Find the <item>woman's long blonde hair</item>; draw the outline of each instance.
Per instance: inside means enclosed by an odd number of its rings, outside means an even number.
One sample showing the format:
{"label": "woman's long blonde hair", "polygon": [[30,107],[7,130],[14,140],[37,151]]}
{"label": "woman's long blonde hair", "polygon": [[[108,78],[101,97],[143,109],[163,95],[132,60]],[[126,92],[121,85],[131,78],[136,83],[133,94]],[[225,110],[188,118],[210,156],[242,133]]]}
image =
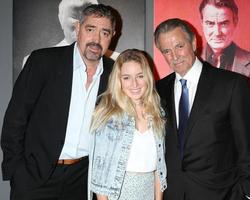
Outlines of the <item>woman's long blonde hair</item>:
{"label": "woman's long blonde hair", "polygon": [[124,63],[132,61],[137,62],[141,67],[143,72],[144,78],[147,83],[147,88],[145,93],[142,98],[145,113],[150,116],[153,130],[159,135],[163,135],[164,131],[164,118],[162,115],[160,104],[160,100],[159,96],[156,91],[152,71],[149,65],[149,63],[146,57],[142,51],[135,49],[128,49],[121,53],[114,64],[113,69],[110,75],[108,84],[106,92],[101,95],[101,99],[95,110],[93,114],[92,123],[91,127],[92,131],[104,125],[113,115],[121,116],[124,112],[133,117],[137,116],[134,105],[131,99],[122,91],[121,82],[121,69]]}

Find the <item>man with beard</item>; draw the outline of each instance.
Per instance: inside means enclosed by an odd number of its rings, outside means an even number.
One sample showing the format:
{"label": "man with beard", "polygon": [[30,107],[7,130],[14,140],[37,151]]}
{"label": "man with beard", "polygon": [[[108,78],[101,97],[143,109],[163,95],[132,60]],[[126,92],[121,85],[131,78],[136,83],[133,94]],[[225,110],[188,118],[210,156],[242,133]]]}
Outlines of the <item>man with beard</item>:
{"label": "man with beard", "polygon": [[208,62],[214,66],[220,68],[240,73],[250,78],[250,52],[241,48],[233,42],[234,33],[237,27],[238,21],[238,8],[234,0],[202,0],[199,8],[200,12],[203,30],[205,38],[207,42],[207,46],[204,50],[202,57]]}
{"label": "man with beard", "polygon": [[114,61],[103,56],[108,48],[115,31],[115,18],[111,7],[100,4],[94,4],[86,7],[82,12],[80,19],[75,24],[76,29],[77,41],[70,46],[47,48],[34,51],[28,59],[14,86],[13,94],[6,112],[3,125],[1,143],[4,156],[2,167],[3,180],[10,180],[11,188],[11,199],[25,200],[34,199],[50,199],[79,200],[87,199],[87,181],[89,146],[92,139],[89,131],[92,113],[96,104],[97,96],[105,90],[109,75]]}
{"label": "man with beard", "polygon": [[[79,10],[80,9],[85,7],[87,3],[98,4],[98,0],[62,0],[58,6],[59,10],[58,15],[59,21],[64,34],[64,39],[57,44],[55,45],[57,46],[61,46],[68,45],[76,41],[76,35],[74,23],[76,22],[80,15]],[[118,57],[119,53],[114,51],[108,50],[107,50],[105,54],[108,57],[113,59],[114,61]]]}
{"label": "man with beard", "polygon": [[[90,3],[94,4],[98,4],[98,0],[62,0],[59,5],[58,8],[58,17],[63,33],[64,37],[60,42],[53,46],[64,46],[69,45],[76,41],[76,34],[75,27],[74,25],[82,13],[80,11],[83,9]],[[118,57],[119,53],[108,49],[105,54],[108,57],[113,59],[114,61]],[[22,67],[24,66],[29,56],[30,55],[26,55],[23,60]]]}
{"label": "man with beard", "polygon": [[[64,38],[58,43],[52,46],[64,46],[69,45],[76,41],[76,33],[74,24],[75,24],[81,14],[80,10],[82,10],[90,3],[94,4],[98,4],[97,0],[63,0],[59,3],[58,8],[58,18],[63,32]],[[23,68],[30,54],[29,54],[25,56],[23,60],[22,67]]]}

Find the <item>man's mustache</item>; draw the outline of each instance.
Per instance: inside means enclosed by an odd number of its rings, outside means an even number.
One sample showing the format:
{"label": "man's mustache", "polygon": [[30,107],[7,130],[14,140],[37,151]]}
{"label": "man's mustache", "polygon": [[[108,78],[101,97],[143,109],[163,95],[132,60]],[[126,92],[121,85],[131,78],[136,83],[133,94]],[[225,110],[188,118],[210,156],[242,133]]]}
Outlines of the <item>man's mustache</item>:
{"label": "man's mustache", "polygon": [[100,44],[93,42],[89,42],[91,43],[87,43],[86,46],[90,46],[97,47],[101,50],[103,50],[102,46]]}
{"label": "man's mustache", "polygon": [[174,60],[173,59],[172,64],[174,64],[174,65],[182,63],[184,61],[181,59],[176,59],[178,60]]}

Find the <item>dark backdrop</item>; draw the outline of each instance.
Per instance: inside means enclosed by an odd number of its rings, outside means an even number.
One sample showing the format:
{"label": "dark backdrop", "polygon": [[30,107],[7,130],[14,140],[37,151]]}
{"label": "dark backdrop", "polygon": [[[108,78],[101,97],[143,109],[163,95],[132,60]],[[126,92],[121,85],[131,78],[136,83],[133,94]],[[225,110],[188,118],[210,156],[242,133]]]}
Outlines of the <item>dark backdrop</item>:
{"label": "dark backdrop", "polygon": [[[32,50],[46,47],[53,46],[62,40],[64,36],[58,19],[58,5],[61,0],[13,0],[13,39],[14,37],[13,46],[13,80],[15,81],[22,67],[23,58],[31,53]],[[120,13],[122,20],[122,24],[117,25],[122,27],[121,36],[115,40],[111,47],[114,50],[120,52],[128,48],[136,48],[145,50],[145,8],[146,0],[138,0],[134,1],[130,0],[98,0],[98,2],[112,6]]]}

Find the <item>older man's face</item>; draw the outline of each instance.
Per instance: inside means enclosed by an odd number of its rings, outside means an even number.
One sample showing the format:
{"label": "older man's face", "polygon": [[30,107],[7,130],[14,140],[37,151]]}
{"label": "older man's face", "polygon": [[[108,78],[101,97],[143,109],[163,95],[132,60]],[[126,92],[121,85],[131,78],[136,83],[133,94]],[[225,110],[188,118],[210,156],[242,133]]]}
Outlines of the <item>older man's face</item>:
{"label": "older man's face", "polygon": [[212,5],[206,5],[202,12],[203,17],[202,21],[203,31],[207,42],[212,49],[215,53],[219,53],[224,49],[230,45],[233,39],[234,32],[237,24],[237,22],[234,22],[233,13],[229,8],[225,7],[216,7]]}
{"label": "older man's face", "polygon": [[165,33],[160,33],[158,40],[158,47],[165,59],[168,64],[173,70],[179,74],[179,75],[184,76],[192,66],[195,61],[195,57],[196,58],[194,53],[196,49],[196,38],[193,39],[193,41],[190,41],[187,34],[181,28],[177,27],[175,29]]}

